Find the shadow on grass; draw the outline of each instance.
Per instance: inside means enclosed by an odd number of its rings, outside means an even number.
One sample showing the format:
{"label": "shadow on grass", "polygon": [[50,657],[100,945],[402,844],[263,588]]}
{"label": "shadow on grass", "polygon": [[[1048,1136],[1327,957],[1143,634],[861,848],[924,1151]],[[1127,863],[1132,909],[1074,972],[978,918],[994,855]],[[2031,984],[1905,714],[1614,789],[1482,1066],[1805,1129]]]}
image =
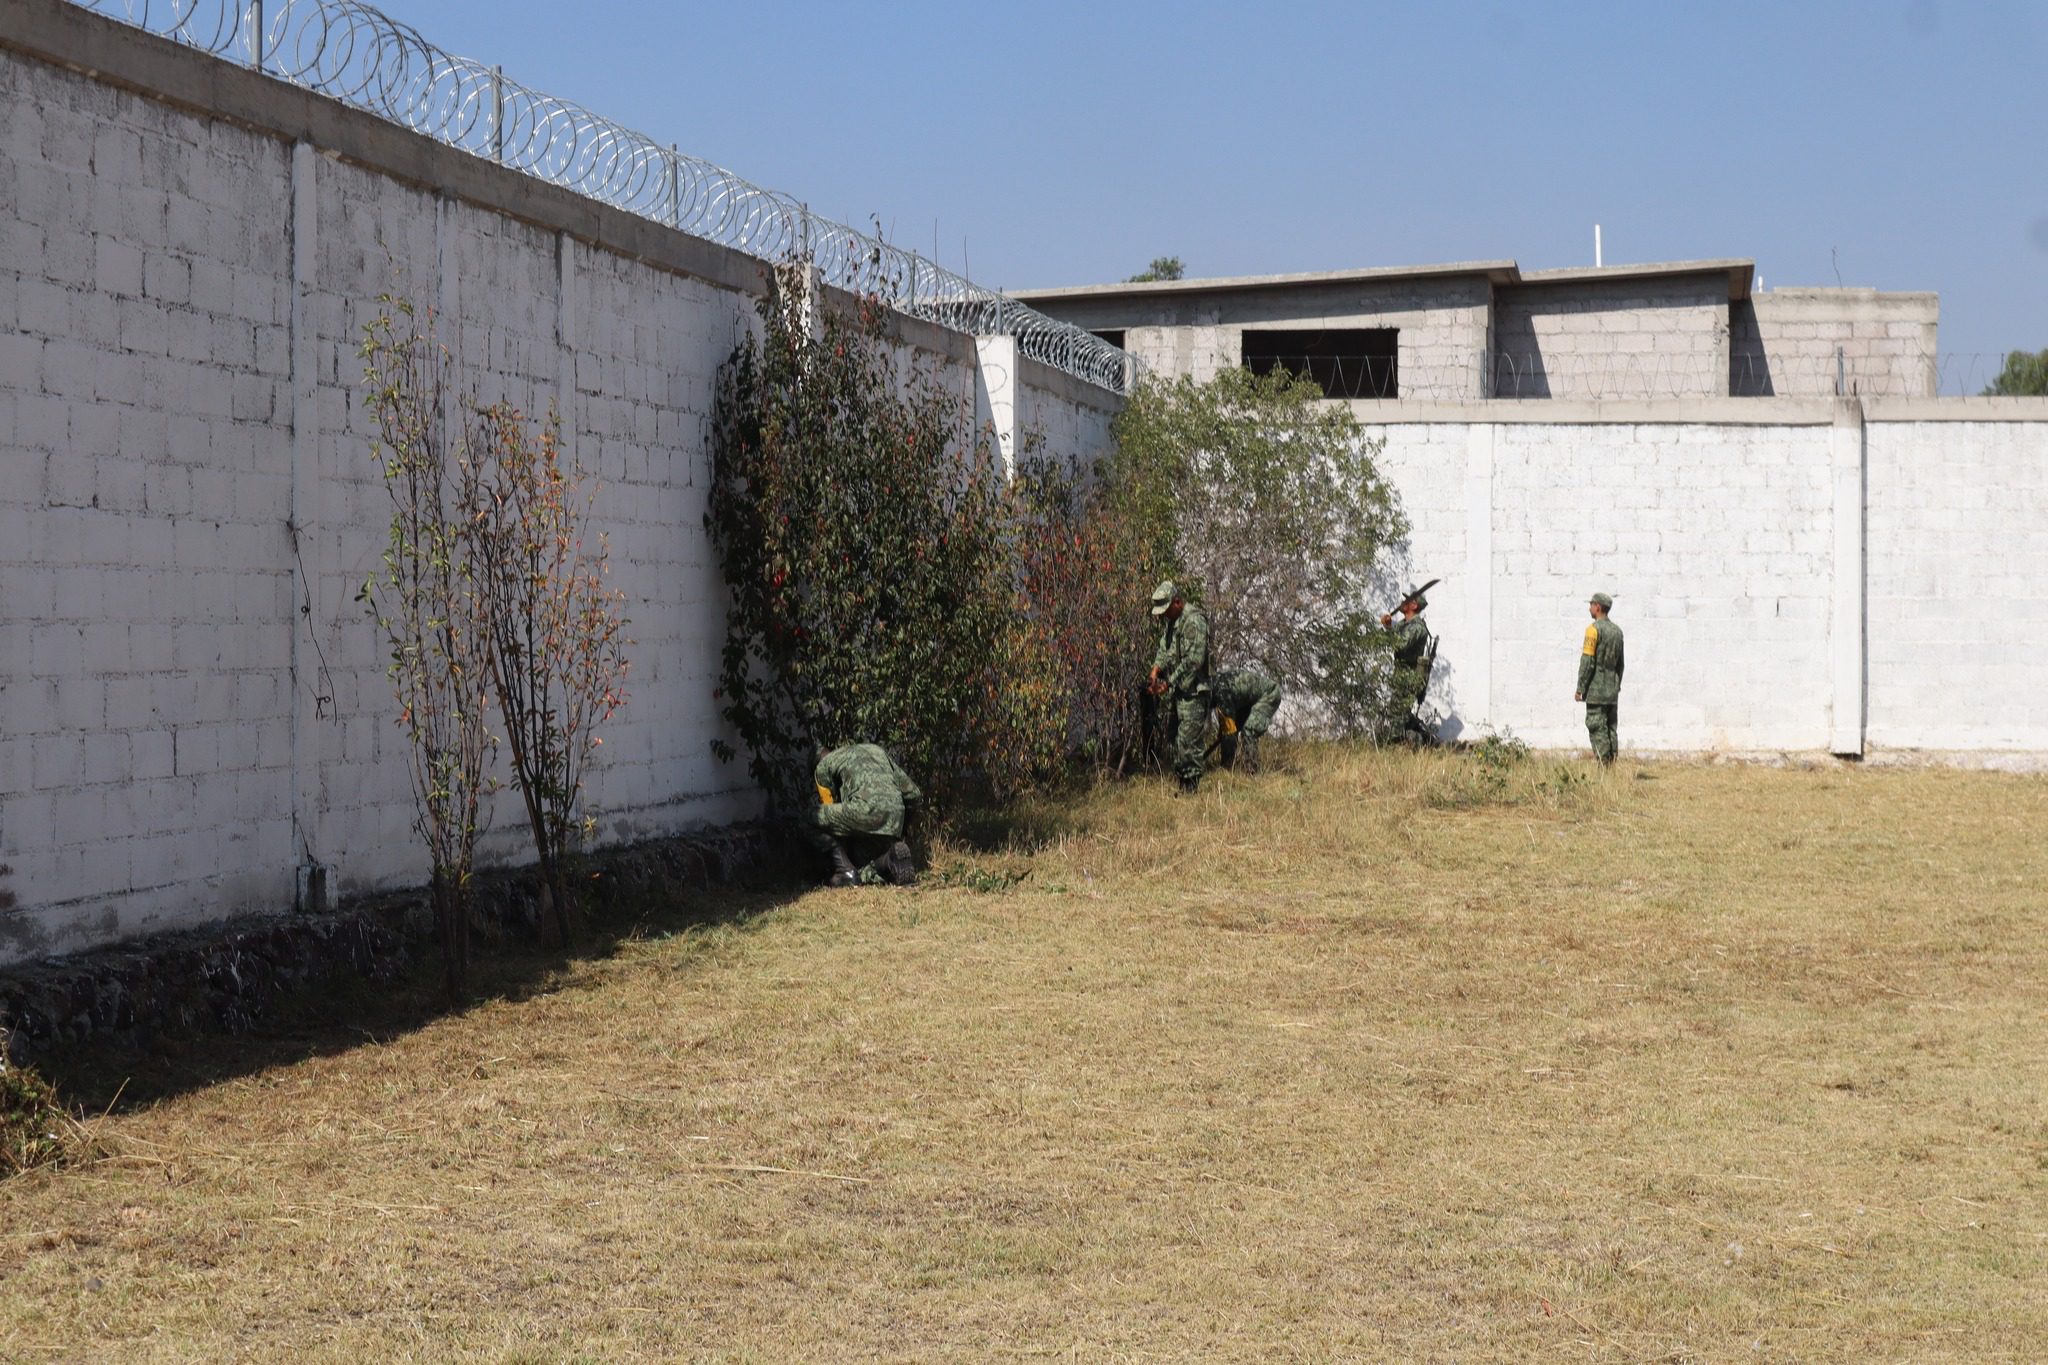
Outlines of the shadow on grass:
{"label": "shadow on grass", "polygon": [[[622,888],[586,909],[574,942],[565,948],[543,949],[524,929],[481,930],[473,949],[468,998],[458,1007],[447,1001],[441,959],[429,936],[411,933],[398,970],[377,977],[344,970],[276,998],[240,1031],[219,1026],[165,1029],[56,1048],[34,1059],[35,1070],[56,1088],[66,1103],[89,1114],[126,1110],[310,1058],[339,1054],[368,1043],[380,1045],[487,1002],[532,1000],[573,986],[575,966],[612,959],[626,943],[716,925],[748,930],[770,913],[812,889],[789,859],[768,859],[766,865],[728,884],[670,889]],[[389,898],[390,914],[419,910],[418,898]]]}
{"label": "shadow on grass", "polygon": [[1004,804],[988,801],[977,802],[952,818],[944,832],[944,842],[955,848],[980,854],[1032,854],[1061,839],[1087,830],[1086,799],[1099,788],[1152,780],[1148,777],[1124,778],[1097,776],[1092,768],[1055,788]]}

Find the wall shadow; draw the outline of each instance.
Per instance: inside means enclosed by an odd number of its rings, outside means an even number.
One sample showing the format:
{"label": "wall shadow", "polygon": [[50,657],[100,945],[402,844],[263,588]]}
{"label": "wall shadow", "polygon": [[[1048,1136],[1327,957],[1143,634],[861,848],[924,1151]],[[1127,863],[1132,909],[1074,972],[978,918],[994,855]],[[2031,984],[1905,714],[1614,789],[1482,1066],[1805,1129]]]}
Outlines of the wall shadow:
{"label": "wall shadow", "polygon": [[[393,896],[347,907],[336,917],[361,917],[367,936],[389,931],[394,953],[353,954],[353,960],[271,991],[267,998],[206,1001],[199,1015],[106,1030],[80,1041],[58,1041],[37,1048],[28,1060],[68,1103],[90,1113],[123,1111],[281,1066],[384,1043],[485,1003],[536,998],[569,987],[572,966],[609,959],[631,941],[720,924],[749,929],[815,885],[802,852],[776,838],[717,882],[695,884],[663,876],[664,860],[606,860],[585,873],[588,899],[575,941],[566,948],[543,948],[523,911],[532,908],[532,888],[514,873],[481,874],[504,885],[479,889],[478,904],[502,919],[479,926],[468,996],[460,1006],[450,1005],[423,895]],[[134,963],[145,964],[152,945],[148,941],[120,949]],[[233,926],[221,926],[220,942],[233,938]]]}
{"label": "wall shadow", "polygon": [[1770,363],[1752,301],[1746,298],[1729,304],[1729,394],[1735,397],[1768,397],[1776,394]]}
{"label": "wall shadow", "polygon": [[1535,313],[1528,308],[1496,309],[1493,352],[1489,361],[1488,396],[1501,399],[1552,397],[1547,367],[1534,323]]}

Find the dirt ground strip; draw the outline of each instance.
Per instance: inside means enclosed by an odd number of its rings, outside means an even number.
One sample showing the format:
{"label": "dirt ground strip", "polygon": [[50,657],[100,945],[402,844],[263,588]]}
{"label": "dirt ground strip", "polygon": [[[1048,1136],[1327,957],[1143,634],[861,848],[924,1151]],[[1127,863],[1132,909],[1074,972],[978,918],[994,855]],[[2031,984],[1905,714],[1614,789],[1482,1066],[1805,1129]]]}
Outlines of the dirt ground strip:
{"label": "dirt ground strip", "polygon": [[2048,779],[1966,771],[1579,765],[1306,748],[1257,779],[1220,775],[1184,802],[1150,782],[1041,805],[936,853],[925,886],[688,903],[605,951],[503,989],[460,1015],[393,1014],[391,1001],[331,1000],[264,1053],[155,1059],[100,1130],[109,1157],[0,1183],[0,1359],[1395,1360],[2028,1361],[2048,1334]]}

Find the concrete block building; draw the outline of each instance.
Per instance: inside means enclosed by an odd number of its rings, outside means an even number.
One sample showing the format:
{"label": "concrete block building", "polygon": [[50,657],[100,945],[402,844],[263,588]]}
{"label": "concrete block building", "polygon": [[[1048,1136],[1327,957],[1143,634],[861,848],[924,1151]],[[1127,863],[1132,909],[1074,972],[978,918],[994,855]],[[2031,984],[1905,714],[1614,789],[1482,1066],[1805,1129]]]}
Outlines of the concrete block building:
{"label": "concrete block building", "polygon": [[1014,297],[1126,348],[1155,376],[1207,378],[1224,366],[1292,370],[1314,378],[1331,398],[1465,402],[1484,399],[1760,397],[1932,397],[1936,388],[1937,295],[1852,288],[1755,289],[1753,261],[1721,259],[1529,271],[1508,260],[1296,274],[1112,284],[1022,291]]}

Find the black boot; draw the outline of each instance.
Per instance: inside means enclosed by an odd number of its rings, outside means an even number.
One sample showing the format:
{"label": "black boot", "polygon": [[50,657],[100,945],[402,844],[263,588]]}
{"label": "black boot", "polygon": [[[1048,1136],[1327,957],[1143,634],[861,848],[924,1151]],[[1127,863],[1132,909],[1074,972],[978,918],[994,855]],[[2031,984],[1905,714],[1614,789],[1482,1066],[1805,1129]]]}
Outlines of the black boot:
{"label": "black boot", "polygon": [[1188,776],[1179,776],[1178,781],[1177,795],[1190,796],[1198,792],[1199,778]]}
{"label": "black boot", "polygon": [[827,887],[838,888],[851,887],[857,885],[857,874],[848,851],[843,843],[835,841],[831,849],[832,871],[826,883]]}
{"label": "black boot", "polygon": [[899,839],[893,843],[889,851],[878,863],[885,880],[896,886],[910,886],[916,883],[916,871],[912,852],[906,841]]}

